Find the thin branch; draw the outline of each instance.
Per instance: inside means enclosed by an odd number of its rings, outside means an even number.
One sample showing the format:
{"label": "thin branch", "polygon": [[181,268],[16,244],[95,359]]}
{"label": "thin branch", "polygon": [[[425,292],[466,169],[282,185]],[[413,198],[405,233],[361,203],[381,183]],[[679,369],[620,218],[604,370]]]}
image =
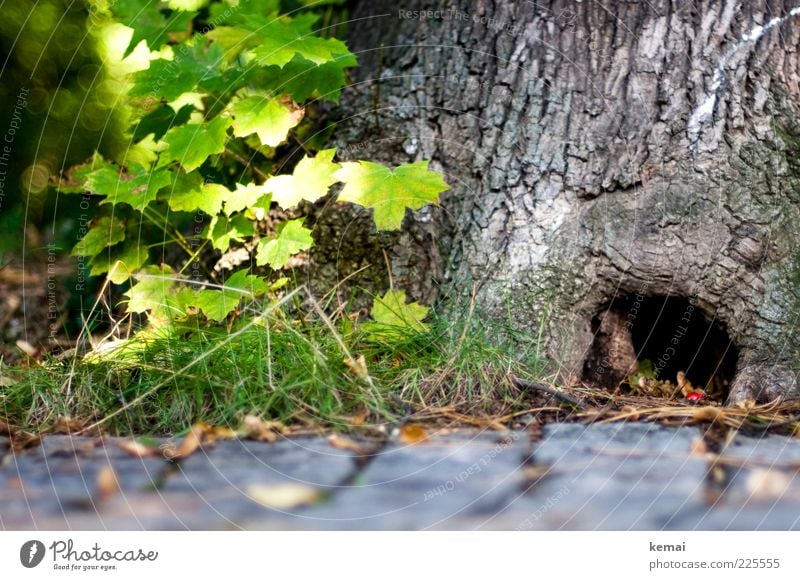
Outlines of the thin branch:
{"label": "thin branch", "polygon": [[511,382],[516,386],[522,389],[536,390],[550,395],[563,402],[585,411],[586,407],[582,402],[568,395],[541,383],[534,382],[519,378],[512,375],[510,378]]}

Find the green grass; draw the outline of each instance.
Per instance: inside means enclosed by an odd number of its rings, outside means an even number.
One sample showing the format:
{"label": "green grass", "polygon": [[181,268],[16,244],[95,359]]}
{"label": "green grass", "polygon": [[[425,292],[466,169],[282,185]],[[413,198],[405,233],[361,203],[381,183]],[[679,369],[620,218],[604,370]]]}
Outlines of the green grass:
{"label": "green grass", "polygon": [[245,413],[288,423],[303,420],[331,428],[345,428],[349,416],[369,410],[369,422],[391,422],[401,417],[410,407],[447,406],[466,413],[492,413],[521,407],[524,397],[508,380],[508,374],[539,380],[544,372],[535,338],[515,330],[507,324],[476,316],[453,323],[434,313],[424,331],[392,327],[378,328],[361,325],[342,314],[333,320],[311,314],[301,317],[278,310],[266,315],[242,320],[228,329],[198,326],[143,331],[104,354],[94,353],[82,358],[52,359],[31,369],[0,368],[6,387],[0,388],[1,418],[10,424],[30,429],[45,429],[65,415],[92,424],[100,421],[104,431],[119,434],[174,434],[201,420],[214,425],[238,425]]}

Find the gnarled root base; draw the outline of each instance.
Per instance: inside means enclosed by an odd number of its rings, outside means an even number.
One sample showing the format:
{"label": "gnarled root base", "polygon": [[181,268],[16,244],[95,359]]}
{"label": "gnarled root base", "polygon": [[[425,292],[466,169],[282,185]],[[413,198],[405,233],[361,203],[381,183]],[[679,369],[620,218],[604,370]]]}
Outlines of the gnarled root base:
{"label": "gnarled root base", "polygon": [[795,373],[786,366],[763,363],[745,366],[737,372],[733,382],[726,402],[728,406],[751,401],[758,403],[765,403],[784,398],[796,390],[797,380]]}

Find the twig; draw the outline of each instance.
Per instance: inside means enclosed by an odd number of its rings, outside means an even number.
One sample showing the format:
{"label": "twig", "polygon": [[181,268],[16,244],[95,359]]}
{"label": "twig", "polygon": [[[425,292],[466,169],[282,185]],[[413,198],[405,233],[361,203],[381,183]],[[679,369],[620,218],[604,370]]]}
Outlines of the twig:
{"label": "twig", "polygon": [[516,386],[522,389],[531,389],[546,393],[566,403],[585,411],[586,407],[583,403],[572,397],[552,388],[540,383],[530,381],[513,376],[510,377],[511,382]]}

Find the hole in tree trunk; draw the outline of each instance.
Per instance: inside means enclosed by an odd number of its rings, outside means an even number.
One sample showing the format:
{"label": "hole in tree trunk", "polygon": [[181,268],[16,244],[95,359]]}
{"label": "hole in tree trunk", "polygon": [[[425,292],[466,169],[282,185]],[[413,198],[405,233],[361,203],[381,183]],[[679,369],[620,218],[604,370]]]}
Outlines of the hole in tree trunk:
{"label": "hole in tree trunk", "polygon": [[647,375],[647,381],[668,381],[678,386],[677,374],[682,370],[693,387],[705,389],[709,397],[724,399],[736,370],[738,352],[722,325],[709,320],[698,307],[683,297],[625,295],[616,298],[600,310],[592,322],[594,339],[584,367],[584,380],[589,383],[611,388],[628,383],[631,376]]}

